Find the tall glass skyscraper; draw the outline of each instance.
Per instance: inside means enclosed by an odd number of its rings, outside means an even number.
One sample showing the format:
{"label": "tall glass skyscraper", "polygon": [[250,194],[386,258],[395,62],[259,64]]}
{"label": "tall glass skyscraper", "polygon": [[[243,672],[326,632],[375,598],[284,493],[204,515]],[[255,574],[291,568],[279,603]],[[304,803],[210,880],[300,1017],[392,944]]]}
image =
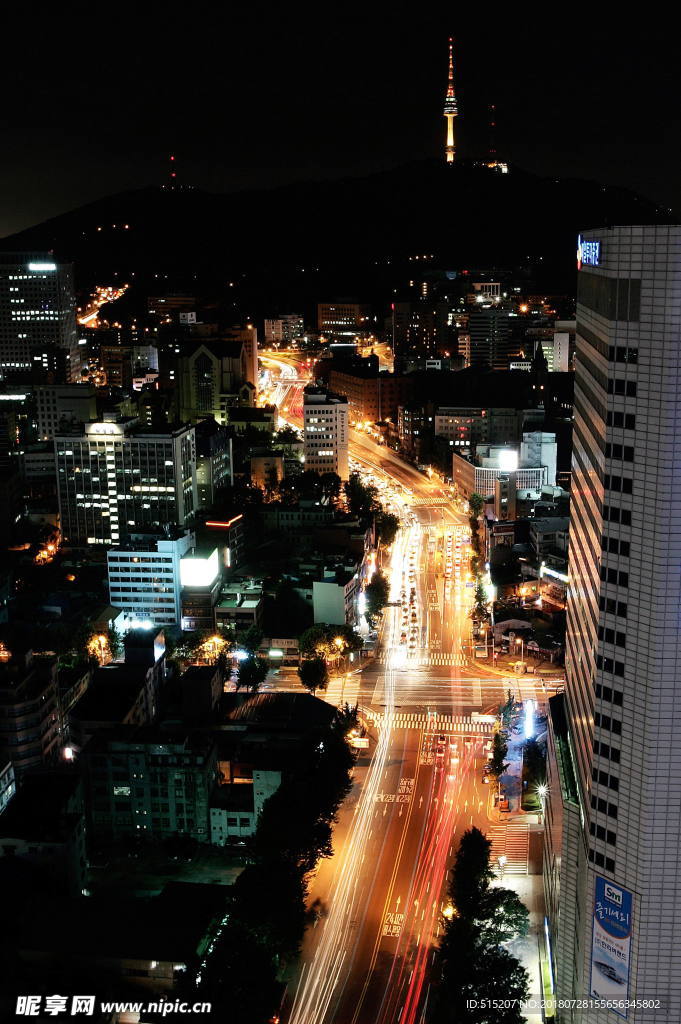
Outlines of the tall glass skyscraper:
{"label": "tall glass skyscraper", "polygon": [[66,381],[77,382],[80,378],[80,372],[72,265],[57,262],[50,253],[8,252],[0,254],[0,378],[8,377],[14,371],[24,372],[33,368],[34,361],[40,362],[45,348],[56,345],[66,351]]}
{"label": "tall glass skyscraper", "polygon": [[[623,226],[586,232],[579,242],[576,369],[569,596],[567,607],[567,679],[565,696],[553,699],[545,871],[550,927],[559,996],[662,1000],[656,1020],[681,1021],[681,887],[678,882],[681,829],[681,472],[681,226]],[[649,1010],[632,1007],[564,1012],[562,1018],[592,1022],[652,1020]]]}

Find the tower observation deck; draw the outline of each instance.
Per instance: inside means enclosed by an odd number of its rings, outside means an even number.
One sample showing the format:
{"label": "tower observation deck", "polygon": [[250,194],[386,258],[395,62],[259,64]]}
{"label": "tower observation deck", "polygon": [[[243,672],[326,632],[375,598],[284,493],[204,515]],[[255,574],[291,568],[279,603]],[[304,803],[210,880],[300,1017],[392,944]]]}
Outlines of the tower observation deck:
{"label": "tower observation deck", "polygon": [[458,114],[458,110],[454,87],[453,43],[453,39],[449,37],[449,52],[448,81],[444,106],[444,116],[447,122],[446,137],[446,163],[454,163],[456,153],[454,137],[454,119]]}

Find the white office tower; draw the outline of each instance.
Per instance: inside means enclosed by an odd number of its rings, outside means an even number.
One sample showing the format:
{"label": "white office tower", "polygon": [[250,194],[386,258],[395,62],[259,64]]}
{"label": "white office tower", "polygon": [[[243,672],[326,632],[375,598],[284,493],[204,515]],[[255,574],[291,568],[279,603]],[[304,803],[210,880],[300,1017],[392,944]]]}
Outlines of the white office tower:
{"label": "white office tower", "polygon": [[136,419],[112,419],[87,423],[83,430],[55,435],[57,481],[62,534],[67,542],[74,544],[116,544],[127,535],[160,528],[166,525],[186,526],[192,522],[197,505],[196,450],[195,429],[186,425],[159,433],[146,429]]}
{"label": "white office tower", "polygon": [[681,744],[681,531],[681,226],[620,226],[586,232],[579,243],[572,505],[567,613],[567,678],[563,720],[553,715],[553,747],[558,755],[550,763],[546,874],[549,921],[559,996],[628,1000],[660,999],[660,1008],[653,1013],[640,1007],[564,1011],[561,1018],[593,1023],[681,1021]]}
{"label": "white office tower", "polygon": [[546,468],[546,476],[545,483],[551,486],[555,486],[556,480],[557,456],[557,445],[555,433],[536,431],[534,432],[523,433],[521,445],[519,466],[523,468],[542,467]]}
{"label": "white office tower", "polygon": [[131,538],[125,545],[111,548],[107,553],[108,580],[111,605],[124,612],[125,628],[145,628],[151,625],[179,625],[181,620],[181,560],[195,546],[195,536],[189,531],[169,531],[167,536]]}
{"label": "white office tower", "polygon": [[345,482],[349,476],[348,441],[348,401],[346,397],[337,395],[322,388],[308,387],[304,393],[304,447],[305,469],[322,473],[335,473]]}
{"label": "white office tower", "polygon": [[80,379],[80,364],[75,309],[72,264],[57,263],[51,254],[20,252],[0,253],[0,379],[15,371],[26,371],[32,368],[34,360],[41,363],[41,352],[48,346],[55,346],[64,350],[64,380],[76,382]]}

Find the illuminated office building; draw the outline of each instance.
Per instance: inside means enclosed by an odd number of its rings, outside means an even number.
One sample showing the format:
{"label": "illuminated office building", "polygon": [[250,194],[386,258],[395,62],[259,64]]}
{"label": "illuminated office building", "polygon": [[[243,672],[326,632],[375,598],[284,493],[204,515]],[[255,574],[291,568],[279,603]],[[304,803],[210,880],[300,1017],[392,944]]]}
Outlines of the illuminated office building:
{"label": "illuminated office building", "polygon": [[194,428],[186,425],[159,433],[143,428],[136,419],[106,419],[102,422],[87,423],[82,430],[55,435],[57,479],[62,535],[71,544],[116,544],[127,535],[153,530],[169,525],[186,526],[192,522],[197,506],[196,446]]}
{"label": "illuminated office building", "polygon": [[0,253],[0,378],[18,371],[24,373],[32,369],[34,360],[41,360],[40,352],[56,344],[66,352],[65,376],[67,380],[77,382],[80,376],[80,367],[72,268],[71,264],[59,263],[49,253]]}
{"label": "illuminated office building", "polygon": [[[679,373],[681,369],[681,331],[678,312],[681,289],[681,227],[675,225],[623,226],[586,232],[579,242],[572,503],[567,610],[566,693],[551,700],[545,870],[548,924],[559,997],[660,998],[662,1019],[678,1021],[681,1002],[681,891],[678,880],[681,839],[681,760],[678,751],[681,549],[678,530],[681,512]],[[632,1007],[619,1014],[609,1009],[565,1012],[564,1019],[613,1024],[624,1017],[634,1024],[652,1019],[644,1009]]]}

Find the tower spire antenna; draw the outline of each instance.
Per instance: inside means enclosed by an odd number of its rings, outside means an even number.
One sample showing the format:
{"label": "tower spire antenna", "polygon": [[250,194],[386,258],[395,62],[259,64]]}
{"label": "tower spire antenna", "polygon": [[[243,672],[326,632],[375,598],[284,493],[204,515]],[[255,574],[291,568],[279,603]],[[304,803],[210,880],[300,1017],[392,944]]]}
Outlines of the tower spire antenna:
{"label": "tower spire antenna", "polygon": [[448,80],[444,108],[444,116],[447,122],[446,141],[446,145],[445,150],[447,163],[454,163],[456,151],[454,137],[454,119],[458,114],[458,110],[454,87],[454,70],[453,47],[453,38],[449,36],[449,51]]}

